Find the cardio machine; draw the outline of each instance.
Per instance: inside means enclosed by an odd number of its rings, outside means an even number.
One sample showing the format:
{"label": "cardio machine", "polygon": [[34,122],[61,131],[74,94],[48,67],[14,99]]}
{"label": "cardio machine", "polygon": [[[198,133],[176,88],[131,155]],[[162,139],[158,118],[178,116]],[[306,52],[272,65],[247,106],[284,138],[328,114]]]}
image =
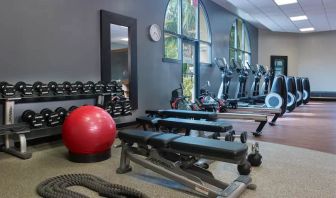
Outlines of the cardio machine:
{"label": "cardio machine", "polygon": [[[238,102],[238,109],[229,109],[228,112],[251,112],[255,113],[256,112],[270,114],[274,115],[271,124],[275,123],[278,117],[285,113],[287,101],[287,91],[285,83],[285,76],[277,76],[274,80],[271,90],[265,98],[265,104],[252,105],[248,103]],[[249,73],[250,68],[246,66],[242,66],[235,61],[232,61],[232,66],[228,65],[224,57],[222,58],[216,58],[215,60],[223,59],[220,61],[215,61],[219,69],[223,72],[229,72],[230,75],[235,69],[238,74],[238,83],[236,93],[234,99],[239,100],[239,101],[244,98],[246,99],[246,84]],[[232,77],[226,79],[222,78],[223,82],[221,83],[227,85],[224,93],[228,93],[229,86],[231,81]],[[268,92],[269,80],[269,74],[265,75],[268,79],[266,79],[267,83],[263,87],[263,92],[266,93]],[[217,63],[223,63],[225,66],[221,65]],[[221,69],[223,66],[226,70]],[[221,75],[225,77],[225,73]],[[241,98],[238,97],[241,96]]]}

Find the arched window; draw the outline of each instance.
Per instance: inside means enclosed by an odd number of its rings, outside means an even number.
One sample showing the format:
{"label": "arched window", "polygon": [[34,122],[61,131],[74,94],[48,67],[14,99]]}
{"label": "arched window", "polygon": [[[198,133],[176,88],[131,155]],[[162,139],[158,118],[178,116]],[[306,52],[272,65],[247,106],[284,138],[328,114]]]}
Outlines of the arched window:
{"label": "arched window", "polygon": [[229,53],[230,61],[235,60],[243,65],[247,65],[247,63],[251,63],[251,52],[250,41],[248,31],[246,27],[244,22],[240,19],[237,19],[232,26],[230,33],[230,42],[229,46],[230,50]]}
{"label": "arched window", "polygon": [[164,60],[169,61],[182,63],[182,80],[184,87],[184,94],[193,98],[195,97],[195,88],[198,81],[198,76],[195,75],[200,64],[211,64],[211,33],[207,15],[205,10],[200,1],[201,0],[170,0],[166,9],[164,27]]}
{"label": "arched window", "polygon": [[189,39],[193,41],[200,41],[200,63],[211,64],[211,34],[209,26],[208,18],[205,10],[199,0],[170,0],[166,10],[164,26],[164,57],[168,59],[178,60],[182,60],[182,47],[181,43],[183,38],[185,39]]}

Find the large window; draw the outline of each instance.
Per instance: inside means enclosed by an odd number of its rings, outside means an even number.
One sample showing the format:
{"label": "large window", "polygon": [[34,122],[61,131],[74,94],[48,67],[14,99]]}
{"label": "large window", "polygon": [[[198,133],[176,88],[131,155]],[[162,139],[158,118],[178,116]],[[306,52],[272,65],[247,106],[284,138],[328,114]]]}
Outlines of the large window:
{"label": "large window", "polygon": [[170,0],[166,10],[164,26],[164,58],[173,61],[182,61],[183,57],[182,55],[183,51],[183,40],[188,40],[199,43],[195,46],[198,46],[199,58],[198,62],[205,64],[211,64],[211,37],[207,15],[204,9],[199,0]]}
{"label": "large window", "polygon": [[248,31],[246,27],[244,22],[240,19],[237,19],[232,26],[230,33],[230,41],[229,48],[230,46],[229,53],[230,61],[235,60],[242,65],[248,66],[246,64],[251,62],[251,52],[250,41]]}
{"label": "large window", "polygon": [[166,10],[164,26],[164,60],[182,63],[182,81],[184,89],[184,95],[188,97],[192,100],[196,97],[196,89],[198,81],[197,71],[200,64],[211,64],[211,35],[207,15],[204,8],[201,4],[200,0],[170,0]]}

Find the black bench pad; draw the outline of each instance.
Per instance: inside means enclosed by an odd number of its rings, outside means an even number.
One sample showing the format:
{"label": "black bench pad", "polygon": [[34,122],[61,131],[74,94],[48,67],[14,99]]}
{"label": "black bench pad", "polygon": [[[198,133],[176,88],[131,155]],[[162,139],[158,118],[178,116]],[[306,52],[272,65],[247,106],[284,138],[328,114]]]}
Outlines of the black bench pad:
{"label": "black bench pad", "polygon": [[188,153],[196,153],[199,155],[210,156],[214,158],[219,158],[235,160],[239,160],[245,156],[248,150],[248,146],[244,144],[236,142],[232,142],[217,140],[198,137],[184,136],[173,141],[169,143],[170,148],[176,150],[181,151],[185,151]]}
{"label": "black bench pad", "polygon": [[132,143],[138,143],[147,144],[149,139],[152,137],[157,136],[162,134],[164,133],[154,132],[145,131],[133,130],[126,130],[122,131],[119,131],[118,136],[118,138],[127,142]]}
{"label": "black bench pad", "polygon": [[154,136],[149,139],[148,144],[154,147],[159,148],[165,148],[169,146],[168,144],[172,141],[180,137],[183,137],[180,135],[168,133],[166,133],[158,136]]}
{"label": "black bench pad", "polygon": [[167,118],[158,120],[158,125],[174,128],[185,129],[192,130],[196,130],[214,132],[218,132],[223,133],[232,130],[232,125],[224,122],[223,121],[219,122],[207,121],[199,120],[195,120],[176,118]]}
{"label": "black bench pad", "polygon": [[207,157],[211,159],[216,159],[222,161],[231,160],[238,161],[244,159],[248,150],[247,145],[241,143],[235,142],[230,142],[210,139],[198,137],[185,136],[181,136],[174,134],[169,134],[153,132],[144,131],[126,130],[121,130],[118,135],[121,140],[128,142],[144,144],[148,144],[159,149],[171,149],[176,152],[190,155],[201,156]]}
{"label": "black bench pad", "polygon": [[167,117],[171,117],[188,118],[201,119],[212,120],[216,120],[217,118],[217,114],[213,112],[197,111],[180,110],[176,110],[170,109],[172,110],[161,110],[160,109],[159,114]]}

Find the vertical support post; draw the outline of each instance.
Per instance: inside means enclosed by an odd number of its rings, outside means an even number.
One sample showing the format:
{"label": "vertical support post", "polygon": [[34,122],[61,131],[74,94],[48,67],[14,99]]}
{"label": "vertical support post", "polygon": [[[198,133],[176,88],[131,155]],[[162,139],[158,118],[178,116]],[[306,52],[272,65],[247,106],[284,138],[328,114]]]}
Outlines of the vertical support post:
{"label": "vertical support post", "polygon": [[104,95],[99,95],[97,100],[97,104],[102,105],[104,105],[104,101],[105,97]]}
{"label": "vertical support post", "polygon": [[[14,124],[14,109],[15,101],[13,100],[7,100],[5,101],[4,118],[4,123],[5,125]],[[9,136],[11,135],[7,134],[4,136],[5,140],[5,146],[7,149],[14,146],[14,142]]]}
{"label": "vertical support post", "polygon": [[120,165],[116,172],[117,174],[121,174],[126,173],[131,171],[132,169],[130,165],[130,160],[127,155],[128,146],[123,140],[122,143],[122,148],[120,160]]}

